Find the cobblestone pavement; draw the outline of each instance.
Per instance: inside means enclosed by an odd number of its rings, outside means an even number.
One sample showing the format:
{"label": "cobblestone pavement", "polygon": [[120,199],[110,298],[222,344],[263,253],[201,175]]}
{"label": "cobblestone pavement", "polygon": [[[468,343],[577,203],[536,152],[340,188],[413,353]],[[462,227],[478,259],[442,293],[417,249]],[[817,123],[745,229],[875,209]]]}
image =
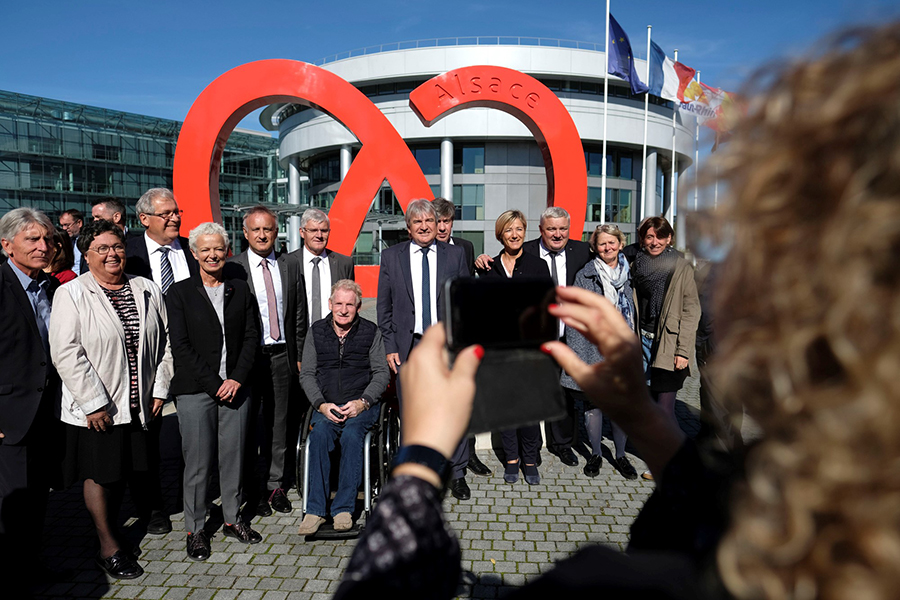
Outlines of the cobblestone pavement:
{"label": "cobblestone pavement", "polygon": [[[127,582],[108,579],[93,563],[98,549],[95,535],[78,487],[51,494],[45,533],[47,563],[65,572],[64,581],[42,586],[34,591],[39,598],[97,598],[223,600],[269,600],[330,598],[337,587],[356,540],[306,541],[295,533],[302,517],[296,489],[288,493],[295,506],[293,514],[254,518],[252,525],[264,536],[261,544],[246,546],[217,532],[212,539],[212,557],[204,562],[189,561],[185,554],[185,536],[177,484],[179,457],[176,415],[170,411],[163,424],[163,483],[168,505],[179,509],[172,517],[174,530],[166,536],[145,535],[132,516],[135,512],[127,497],[120,516],[125,537],[142,551],[139,560],[146,572],[142,577]],[[502,480],[502,466],[486,435],[479,438],[479,457],[496,472],[490,478],[468,477],[473,499],[461,503],[449,496],[444,502],[445,514],[461,541],[464,573],[458,595],[464,598],[491,598],[502,596],[506,588],[521,584],[549,569],[554,561],[565,557],[583,545],[598,543],[625,548],[630,524],[654,488],[651,481],[627,481],[605,461],[598,478],[588,478],[581,473],[587,451],[583,446],[579,467],[566,467],[544,449],[541,485],[505,484]],[[692,436],[697,430],[698,379],[689,378],[679,396],[677,411],[682,427]],[[640,473],[645,465],[639,458],[629,455]],[[607,458],[612,450],[612,440],[604,440]]]}

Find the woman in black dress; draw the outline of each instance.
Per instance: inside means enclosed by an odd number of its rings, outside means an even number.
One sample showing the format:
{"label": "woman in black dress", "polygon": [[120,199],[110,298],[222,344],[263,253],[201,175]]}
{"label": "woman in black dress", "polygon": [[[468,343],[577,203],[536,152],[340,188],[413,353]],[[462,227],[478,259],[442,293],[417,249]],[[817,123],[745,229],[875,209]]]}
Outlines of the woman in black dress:
{"label": "woman in black dress", "polygon": [[[495,233],[497,240],[503,244],[503,249],[494,259],[490,270],[479,272],[480,276],[513,278],[528,277],[551,277],[547,264],[541,259],[523,251],[527,221],[523,213],[517,210],[509,210],[499,216],[495,225]],[[537,462],[542,442],[539,424],[535,424],[500,432],[503,443],[506,460],[504,480],[509,483],[515,483],[518,479],[518,473],[521,467],[526,482],[530,485],[540,484],[540,477],[537,467]],[[521,444],[522,456],[520,462],[519,449]]]}

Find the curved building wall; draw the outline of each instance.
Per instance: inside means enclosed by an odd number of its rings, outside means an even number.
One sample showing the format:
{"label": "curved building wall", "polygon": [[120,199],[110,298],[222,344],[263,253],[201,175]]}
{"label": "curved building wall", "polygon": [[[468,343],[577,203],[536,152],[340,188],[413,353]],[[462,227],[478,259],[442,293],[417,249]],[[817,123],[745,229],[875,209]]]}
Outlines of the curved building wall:
{"label": "curved building wall", "polygon": [[[453,233],[468,238],[489,254],[496,254],[500,247],[493,234],[493,222],[501,212],[516,207],[528,216],[529,237],[536,236],[539,217],[547,202],[546,176],[541,152],[528,129],[510,114],[487,108],[471,108],[454,113],[426,128],[408,106],[408,92],[435,75],[460,67],[483,64],[513,68],[539,79],[558,96],[574,120],[585,149],[588,172],[589,200],[585,233],[600,223],[600,162],[603,134],[603,73],[606,63],[603,52],[570,48],[519,46],[451,46],[390,51],[343,59],[323,66],[360,88],[385,115],[414,152],[436,195],[452,196],[458,211]],[[641,215],[660,214],[668,208],[673,136],[672,105],[654,97],[649,107],[648,129],[647,200],[641,211],[642,148],[644,132],[644,96],[631,97],[626,83],[611,76],[608,115],[608,134],[607,221],[616,222],[626,233],[633,234]],[[317,109],[273,104],[261,114],[262,125],[279,131],[281,161],[288,170],[310,174],[307,196],[299,202],[328,207],[359,143],[345,127]],[[402,216],[387,187],[376,199],[354,254],[359,264],[378,264],[378,249],[405,238]],[[682,171],[692,163],[695,122],[676,116],[676,172]],[[637,61],[638,72],[643,73],[646,67],[643,61]]]}

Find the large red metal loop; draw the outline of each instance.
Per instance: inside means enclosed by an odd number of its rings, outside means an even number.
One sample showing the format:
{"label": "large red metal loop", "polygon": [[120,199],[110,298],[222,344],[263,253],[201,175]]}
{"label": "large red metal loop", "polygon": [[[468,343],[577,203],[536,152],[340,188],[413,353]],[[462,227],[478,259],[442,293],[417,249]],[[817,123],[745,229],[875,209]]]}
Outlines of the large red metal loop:
{"label": "large red metal loop", "polygon": [[516,117],[531,131],[542,151],[547,177],[548,206],[560,206],[570,213],[570,237],[581,239],[587,207],[587,175],[581,138],[569,113],[556,95],[548,88],[532,77],[515,70],[497,66],[472,66],[452,70],[428,80],[410,93],[410,106],[424,124],[430,126],[445,116],[469,107],[487,107],[497,109]]}

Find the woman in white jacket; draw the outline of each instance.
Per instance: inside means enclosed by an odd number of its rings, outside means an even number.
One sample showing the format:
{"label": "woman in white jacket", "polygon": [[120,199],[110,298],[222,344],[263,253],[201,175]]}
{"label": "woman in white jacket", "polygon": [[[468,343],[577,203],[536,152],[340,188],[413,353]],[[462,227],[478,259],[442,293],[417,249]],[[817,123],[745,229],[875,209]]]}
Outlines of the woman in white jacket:
{"label": "woman in white jacket", "polygon": [[159,286],[146,278],[125,276],[125,236],[117,226],[105,221],[94,221],[82,230],[78,244],[91,270],[59,289],[55,298],[49,332],[51,358],[63,382],[60,418],[66,425],[65,479],[67,486],[83,479],[85,504],[93,519],[100,543],[97,565],[113,578],[125,579],[138,578],[144,572],[130,551],[122,548],[117,538],[115,522],[125,484],[140,485],[149,467],[147,423],[161,412],[173,372],[173,365],[168,339],[165,305]]}

